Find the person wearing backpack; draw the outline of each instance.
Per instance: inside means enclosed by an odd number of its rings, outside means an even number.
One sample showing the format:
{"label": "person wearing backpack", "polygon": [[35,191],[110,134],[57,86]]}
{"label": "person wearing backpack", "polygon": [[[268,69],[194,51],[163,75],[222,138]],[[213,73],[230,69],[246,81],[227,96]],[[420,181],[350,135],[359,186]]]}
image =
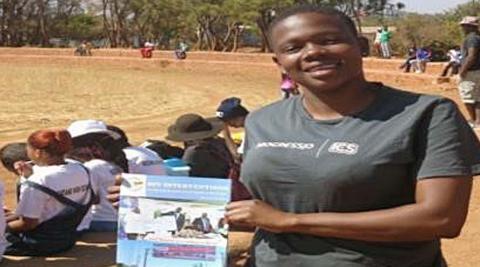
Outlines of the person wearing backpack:
{"label": "person wearing backpack", "polygon": [[9,243],[4,255],[31,256],[47,256],[65,251],[74,246],[77,238],[76,229],[92,204],[95,197],[91,186],[89,170],[80,163],[65,161],[64,156],[72,147],[72,138],[66,130],[58,130],[44,129],[32,133],[27,140],[27,153],[32,162],[19,161],[14,165],[19,174],[28,179],[22,183],[20,197],[15,213],[18,217],[7,223],[6,238]]}

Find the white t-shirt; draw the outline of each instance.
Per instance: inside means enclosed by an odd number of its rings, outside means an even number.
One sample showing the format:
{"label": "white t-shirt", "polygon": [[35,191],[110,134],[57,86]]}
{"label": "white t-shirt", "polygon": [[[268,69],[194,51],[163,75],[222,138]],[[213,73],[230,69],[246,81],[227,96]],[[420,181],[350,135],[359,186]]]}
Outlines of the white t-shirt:
{"label": "white t-shirt", "polygon": [[98,196],[100,200],[99,204],[93,205],[89,213],[86,217],[90,217],[90,221],[106,221],[113,222],[117,221],[117,211],[107,199],[107,191],[108,187],[113,186],[115,182],[115,176],[123,171],[120,168],[113,164],[103,160],[98,159],[94,159],[83,164],[90,170],[91,174],[93,187],[95,192]]}
{"label": "white t-shirt", "polygon": [[[0,262],[5,250],[5,249],[7,245],[7,242],[4,235],[6,226],[5,216],[3,208],[1,208],[0,211]],[[4,186],[2,182],[0,182],[0,207],[3,207],[4,201]]]}
{"label": "white t-shirt", "polygon": [[[49,188],[78,203],[86,204],[90,199],[90,195],[88,187],[89,179],[86,171],[79,163],[67,163],[62,165],[40,166],[35,167],[33,173],[28,180]],[[16,210],[16,214],[23,217],[38,219],[40,223],[52,218],[61,212],[66,206],[49,195],[39,190],[22,183],[19,202]]]}
{"label": "white t-shirt", "polygon": [[124,152],[128,161],[129,173],[141,174],[152,175],[165,175],[166,173],[165,167],[162,159],[158,155],[157,153],[147,148],[141,147],[128,147],[123,149]]}

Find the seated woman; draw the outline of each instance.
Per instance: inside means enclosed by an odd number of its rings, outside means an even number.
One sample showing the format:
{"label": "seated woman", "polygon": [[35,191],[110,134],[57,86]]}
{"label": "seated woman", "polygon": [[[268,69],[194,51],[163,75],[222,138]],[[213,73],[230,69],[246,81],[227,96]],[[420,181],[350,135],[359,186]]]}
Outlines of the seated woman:
{"label": "seated woman", "polygon": [[127,160],[128,164],[128,172],[131,173],[151,175],[165,175],[166,172],[163,160],[156,152],[145,147],[139,146],[134,146],[130,144],[127,136],[125,132],[120,128],[116,126],[111,125],[107,125],[107,128],[111,131],[117,133],[120,137],[114,140],[114,144],[123,151]]}
{"label": "seated woman", "polygon": [[15,166],[19,174],[28,179],[22,183],[20,198],[16,211],[17,218],[8,222],[6,236],[9,243],[5,253],[7,255],[46,256],[65,251],[69,249],[75,244],[77,236],[76,229],[91,206],[94,196],[90,181],[89,171],[82,164],[66,162],[63,156],[72,148],[72,140],[70,134],[65,130],[50,130],[46,129],[32,133],[27,140],[27,154],[36,166],[33,172],[30,162],[20,162]]}
{"label": "seated woman", "polygon": [[98,199],[77,229],[80,232],[88,231],[91,232],[114,232],[117,228],[117,212],[106,199],[106,189],[114,184],[116,175],[123,172],[128,172],[128,165],[125,156],[120,147],[116,146],[116,140],[120,138],[118,134],[108,129],[106,124],[102,121],[96,120],[80,120],[73,123],[67,128],[73,138],[73,145],[74,149],[68,154],[68,158],[82,162],[89,170],[91,174],[93,187],[98,197]]}
{"label": "seated woman", "polygon": [[204,118],[196,114],[186,114],[177,118],[176,122],[168,128],[168,135],[165,139],[178,142],[184,142],[185,150],[182,160],[190,166],[190,176],[201,177],[228,178],[233,159],[223,139],[217,136],[220,131],[224,128],[223,122],[216,118]]}

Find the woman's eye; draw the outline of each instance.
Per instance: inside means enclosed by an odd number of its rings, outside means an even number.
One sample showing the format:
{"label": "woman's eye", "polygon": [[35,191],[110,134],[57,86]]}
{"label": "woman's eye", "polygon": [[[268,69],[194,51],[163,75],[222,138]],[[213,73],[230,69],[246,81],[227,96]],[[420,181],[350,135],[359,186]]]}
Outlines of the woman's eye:
{"label": "woman's eye", "polygon": [[288,46],[283,49],[285,51],[283,52],[289,53],[293,53],[298,52],[301,48],[298,46]]}
{"label": "woman's eye", "polygon": [[323,43],[328,45],[335,44],[339,43],[339,40],[337,39],[326,39],[328,40],[324,40]]}

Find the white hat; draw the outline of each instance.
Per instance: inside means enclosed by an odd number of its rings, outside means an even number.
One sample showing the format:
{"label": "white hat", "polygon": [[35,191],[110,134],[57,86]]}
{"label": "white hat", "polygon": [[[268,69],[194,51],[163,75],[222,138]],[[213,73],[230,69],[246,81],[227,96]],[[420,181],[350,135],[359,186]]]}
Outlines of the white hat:
{"label": "white hat", "polygon": [[477,17],[471,16],[467,16],[462,19],[462,21],[458,24],[462,25],[466,25],[479,26],[479,21]]}
{"label": "white hat", "polygon": [[106,124],[102,121],[96,120],[89,119],[91,120],[81,120],[75,121],[72,123],[70,125],[67,129],[71,136],[73,138],[92,133],[105,133],[109,135],[113,138],[118,140],[121,136],[117,133],[108,129]]}

